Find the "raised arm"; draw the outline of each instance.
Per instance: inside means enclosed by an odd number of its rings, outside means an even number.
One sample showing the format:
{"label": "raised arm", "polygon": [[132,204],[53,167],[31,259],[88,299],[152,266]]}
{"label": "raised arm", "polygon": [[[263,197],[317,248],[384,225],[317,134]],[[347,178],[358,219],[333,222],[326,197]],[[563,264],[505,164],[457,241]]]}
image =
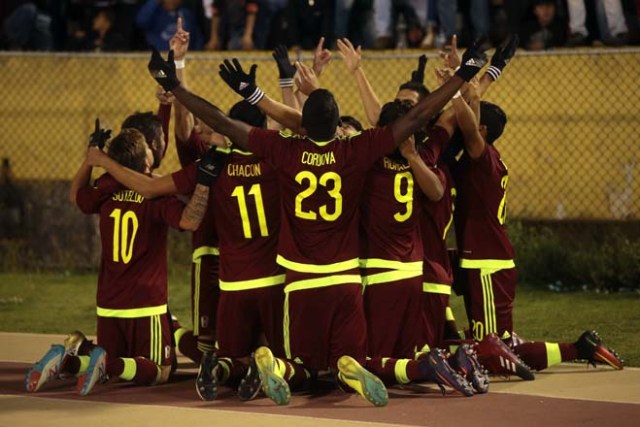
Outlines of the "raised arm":
{"label": "raised arm", "polygon": [[502,45],[497,48],[491,59],[491,64],[490,66],[480,80],[479,92],[479,96],[482,97],[491,84],[497,80],[501,76],[502,72],[515,54],[519,43],[519,38],[517,34],[511,34]]}
{"label": "raised arm", "polygon": [[[219,108],[181,86],[177,78],[174,60],[172,51],[170,51],[168,61],[164,60],[158,51],[154,49],[148,67],[151,74],[166,91],[171,91],[182,104],[198,118],[218,132],[228,137],[236,144],[243,149],[248,150],[248,136],[252,127],[239,121],[233,120],[226,116]],[[255,91],[252,95],[252,99],[257,102],[264,94],[255,85],[246,87],[241,85],[241,81],[236,86]]]}
{"label": "raised arm", "polygon": [[[188,87],[186,81],[185,64],[185,60],[188,49],[190,38],[190,34],[183,29],[182,18],[178,16],[176,32],[169,42],[170,47],[174,52],[174,59],[176,66],[176,74],[178,79],[184,87]],[[179,102],[175,102],[175,132],[177,143],[184,142],[188,140],[194,127],[194,120],[193,115]]]}
{"label": "raised arm", "polygon": [[[476,159],[480,157],[484,151],[485,147],[485,141],[479,130],[479,119],[463,97],[459,96],[452,100],[453,107],[456,113],[457,121],[463,135],[465,150],[472,159]],[[470,85],[469,91],[471,96],[472,102],[479,102],[479,91],[476,85]]]}
{"label": "raised arm", "polygon": [[382,105],[374,90],[370,84],[361,65],[361,46],[355,49],[351,42],[346,38],[341,40],[337,39],[337,44],[339,53],[343,60],[348,71],[354,76],[367,118],[369,122],[372,126],[376,126],[378,121]]}
{"label": "raised arm", "polygon": [[394,121],[391,125],[395,142],[399,144],[406,139],[430,120],[451,98],[462,86],[466,82],[473,78],[487,62],[486,53],[480,48],[480,44],[477,42],[468,48],[462,58],[462,64],[456,72],[454,76],[436,90],[423,99],[405,115]]}
{"label": "raised arm", "polygon": [[444,193],[444,188],[439,178],[424,162],[418,153],[415,147],[415,140],[413,136],[400,143],[400,152],[407,160],[412,170],[414,176],[419,186],[428,199],[435,202],[439,201],[442,197]]}
{"label": "raised arm", "polygon": [[[79,168],[71,182],[69,197],[70,204],[76,205],[78,189],[90,186],[90,181],[92,169],[92,165],[85,159]],[[111,134],[111,130],[101,128],[99,118],[96,118],[94,132],[90,135],[89,142],[89,149],[95,148],[100,151],[101,151]]]}

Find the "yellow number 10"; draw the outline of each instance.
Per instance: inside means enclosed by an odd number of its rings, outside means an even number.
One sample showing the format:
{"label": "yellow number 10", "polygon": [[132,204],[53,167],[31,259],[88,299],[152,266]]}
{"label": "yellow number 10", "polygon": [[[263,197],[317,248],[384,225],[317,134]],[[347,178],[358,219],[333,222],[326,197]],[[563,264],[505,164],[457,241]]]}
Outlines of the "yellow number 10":
{"label": "yellow number 10", "polygon": [[[120,256],[123,263],[128,264],[131,260],[133,253],[133,244],[139,225],[138,219],[133,211],[126,211],[123,216],[120,208],[113,210],[109,217],[114,218],[113,243],[113,262],[120,262]],[[131,232],[129,237],[129,231],[130,227],[129,223],[131,223]]]}
{"label": "yellow number 10", "polygon": [[[253,184],[247,194],[254,196],[257,216],[261,236],[266,237],[269,235],[263,203],[260,184]],[[240,215],[242,220],[244,237],[248,239],[252,238],[251,224],[249,218],[244,189],[245,188],[237,185],[231,195],[238,199],[238,206],[240,211]]]}

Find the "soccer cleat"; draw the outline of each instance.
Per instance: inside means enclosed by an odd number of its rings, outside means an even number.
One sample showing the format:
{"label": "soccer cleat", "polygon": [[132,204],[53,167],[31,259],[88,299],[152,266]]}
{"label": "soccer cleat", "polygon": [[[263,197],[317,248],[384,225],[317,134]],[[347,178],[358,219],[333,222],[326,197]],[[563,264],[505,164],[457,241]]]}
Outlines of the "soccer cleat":
{"label": "soccer cleat", "polygon": [[461,375],[454,370],[447,360],[445,351],[441,349],[437,349],[432,350],[424,357],[419,362],[419,367],[424,378],[429,381],[436,383],[444,396],[445,390],[444,386],[446,385],[458,391],[468,398],[474,395],[472,385]]}
{"label": "soccer cleat", "polygon": [[217,375],[219,368],[217,355],[212,352],[208,351],[203,353],[196,381],[196,391],[201,399],[207,401],[211,401],[215,399],[217,395],[217,388],[218,384]]}
{"label": "soccer cleat", "polygon": [[34,365],[27,373],[25,381],[26,390],[30,392],[36,392],[46,383],[51,380],[59,377],[60,367],[63,358],[65,354],[65,346],[59,345],[52,345],[45,355],[37,362]]}
{"label": "soccer cleat", "polygon": [[238,396],[241,401],[246,401],[253,400],[258,394],[261,388],[262,384],[256,363],[254,358],[252,355],[250,364],[244,378],[242,378],[238,386],[237,391]]}
{"label": "soccer cleat", "polygon": [[463,343],[458,347],[456,351],[448,360],[451,367],[461,374],[472,385],[475,392],[481,394],[487,392],[489,387],[489,380],[488,373],[478,360],[476,353],[470,344]]}
{"label": "soccer cleat", "polygon": [[72,332],[66,337],[64,341],[65,355],[74,356],[78,356],[79,350],[83,342],[87,341],[86,336],[80,331],[77,330]]}
{"label": "soccer cleat", "polygon": [[372,404],[379,407],[384,406],[388,403],[388,393],[384,384],[380,379],[360,365],[356,360],[346,355],[339,358],[338,363],[338,379],[351,388]]}
{"label": "soccer cleat", "polygon": [[291,397],[291,393],[287,382],[276,370],[276,361],[271,351],[268,347],[262,346],[257,349],[254,354],[254,358],[260,380],[262,384],[262,389],[267,396],[278,405],[287,405]]}
{"label": "soccer cleat", "polygon": [[475,345],[478,361],[488,370],[490,374],[506,376],[515,375],[524,380],[534,380],[535,376],[529,367],[496,335],[492,333],[485,336],[483,340]]}
{"label": "soccer cleat", "polygon": [[596,362],[608,364],[613,368],[619,370],[623,369],[623,362],[614,350],[605,346],[604,343],[596,331],[593,330],[589,331],[585,331],[578,339],[575,344],[578,351],[578,355],[579,359],[587,360],[589,364],[596,366]]}
{"label": "soccer cleat", "polygon": [[81,395],[85,395],[89,394],[97,383],[103,383],[107,381],[106,368],[106,360],[107,352],[102,348],[96,345],[89,354],[90,358],[88,368],[83,374],[78,377],[77,390]]}

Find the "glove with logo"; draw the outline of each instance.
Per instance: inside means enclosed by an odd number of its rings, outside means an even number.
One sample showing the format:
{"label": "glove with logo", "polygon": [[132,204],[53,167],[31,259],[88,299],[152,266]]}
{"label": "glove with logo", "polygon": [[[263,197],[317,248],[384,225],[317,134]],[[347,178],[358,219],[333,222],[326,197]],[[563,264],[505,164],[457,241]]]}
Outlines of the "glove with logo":
{"label": "glove with logo", "polygon": [[256,84],[256,74],[257,64],[252,65],[248,74],[244,72],[237,58],[233,58],[232,61],[226,60],[220,66],[219,75],[229,87],[241,96],[247,101],[253,105],[257,103],[264,97],[264,93]]}
{"label": "glove with logo", "polygon": [[157,49],[153,48],[151,58],[148,64],[148,69],[154,79],[163,87],[165,91],[171,91],[180,85],[180,82],[177,77],[173,50],[169,50],[168,58],[166,62]]}
{"label": "glove with logo", "polygon": [[488,62],[486,54],[481,47],[482,43],[482,40],[478,39],[466,50],[462,57],[461,65],[455,74],[457,75],[466,81],[470,81],[484,66]]}
{"label": "glove with logo", "polygon": [[102,150],[105,145],[106,141],[111,137],[111,129],[104,129],[100,128],[100,122],[99,118],[96,118],[95,123],[95,128],[94,132],[90,136],[89,143],[89,147],[96,147]]}
{"label": "glove with logo", "polygon": [[486,73],[491,77],[493,81],[497,80],[500,76],[502,71],[513,57],[515,55],[516,49],[519,43],[519,38],[517,34],[509,36],[501,46],[497,48],[491,59],[491,64]]}
{"label": "glove with logo", "polygon": [[221,172],[227,160],[228,155],[225,153],[216,151],[217,146],[211,146],[202,156],[198,164],[196,180],[197,183],[202,185],[209,186],[214,182]]}
{"label": "glove with logo", "polygon": [[420,84],[424,83],[425,71],[426,64],[427,62],[427,58],[424,54],[419,57],[418,62],[418,68],[412,72],[411,77],[411,82],[422,83]]}
{"label": "glove with logo", "polygon": [[293,78],[295,74],[296,70],[295,66],[289,61],[288,53],[285,45],[278,45],[275,49],[272,55],[277,65],[279,73],[279,83],[281,88],[293,86]]}

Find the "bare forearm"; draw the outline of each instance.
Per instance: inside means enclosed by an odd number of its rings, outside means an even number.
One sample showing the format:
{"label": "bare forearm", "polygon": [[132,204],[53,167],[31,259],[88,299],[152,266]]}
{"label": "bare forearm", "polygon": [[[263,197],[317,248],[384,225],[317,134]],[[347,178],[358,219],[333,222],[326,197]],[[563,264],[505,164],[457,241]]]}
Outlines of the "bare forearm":
{"label": "bare forearm", "polygon": [[485,73],[480,79],[478,91],[481,98],[482,97],[489,87],[494,81],[489,75],[489,74]]}
{"label": "bare forearm", "polygon": [[408,161],[413,173],[414,177],[422,191],[426,195],[428,199],[435,202],[440,200],[445,192],[441,182],[433,171],[429,169],[422,159],[417,154],[409,157]]}
{"label": "bare forearm", "polygon": [[281,124],[286,128],[288,128],[296,132],[300,132],[301,128],[301,119],[302,121],[301,113],[297,110],[274,100],[267,95],[265,95],[256,105],[269,116]]}
{"label": "bare forearm", "polygon": [[353,73],[356,80],[359,92],[367,118],[372,126],[376,126],[378,121],[381,109],[381,104],[373,88],[367,78],[362,68],[359,68]]}
{"label": "bare forearm", "polygon": [[208,200],[210,189],[207,185],[197,184],[193,193],[188,203],[182,213],[180,221],[180,227],[185,230],[197,230],[199,227],[207,209]]}
{"label": "bare forearm", "polygon": [[248,149],[248,133],[251,127],[243,123],[228,118],[219,108],[181,86],[179,86],[172,91],[177,99],[190,111],[197,117],[216,131],[230,138],[232,142],[244,149]]}
{"label": "bare forearm", "polygon": [[479,132],[479,127],[477,118],[470,106],[460,97],[452,100],[453,108],[455,109],[458,125],[462,131],[465,148],[471,158],[478,158],[484,150],[485,144],[484,140]]}
{"label": "bare forearm", "polygon": [[251,13],[246,16],[245,28],[244,33],[244,37],[251,38],[252,38],[256,20],[256,15],[255,13]]}
{"label": "bare forearm", "polygon": [[404,116],[393,122],[392,126],[394,139],[397,145],[403,141],[427,123],[435,114],[441,110],[457,91],[461,88],[465,81],[458,76],[454,75],[445,83],[436,90],[423,99]]}
{"label": "bare forearm", "polygon": [[69,195],[69,202],[75,205],[76,201],[77,193],[80,188],[89,187],[92,169],[92,166],[85,162],[84,161],[76,173],[76,174],[72,180]]}
{"label": "bare forearm", "polygon": [[292,87],[281,88],[283,102],[285,105],[297,111],[301,111],[300,105],[294,91]]}

